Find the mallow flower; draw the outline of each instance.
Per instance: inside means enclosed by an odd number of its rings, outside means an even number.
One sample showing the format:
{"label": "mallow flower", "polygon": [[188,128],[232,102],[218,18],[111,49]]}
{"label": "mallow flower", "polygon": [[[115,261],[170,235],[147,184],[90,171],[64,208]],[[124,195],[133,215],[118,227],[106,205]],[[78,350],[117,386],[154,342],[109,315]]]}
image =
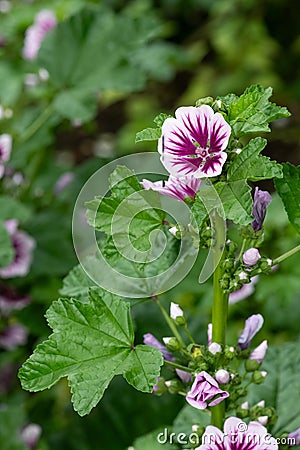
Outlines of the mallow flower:
{"label": "mallow flower", "polygon": [[40,425],[34,423],[30,423],[23,428],[20,433],[20,437],[22,441],[27,447],[28,449],[33,450],[35,449],[38,443],[40,436],[42,432]]}
{"label": "mallow flower", "polygon": [[5,222],[5,226],[10,236],[15,252],[14,258],[12,262],[7,266],[0,269],[0,278],[10,278],[27,275],[32,261],[32,254],[35,247],[35,243],[34,239],[24,232],[17,229],[18,225],[18,220],[12,219]]}
{"label": "mallow flower", "polygon": [[241,288],[229,294],[229,304],[233,304],[237,303],[242,300],[243,300],[253,294],[255,290],[255,286],[258,281],[259,277],[259,276],[255,275],[257,276],[252,277],[250,283],[244,284],[243,284]]}
{"label": "mallow flower", "polygon": [[214,406],[218,404],[228,397],[229,393],[220,389],[217,381],[206,372],[203,371],[196,375],[196,376],[190,391],[187,394],[186,399],[189,404],[194,407],[198,409],[205,409],[209,406]]}
{"label": "mallow flower", "polygon": [[266,213],[267,206],[269,205],[272,199],[272,198],[268,191],[263,191],[256,187],[254,195],[254,202],[252,214],[254,218],[254,220],[251,224],[255,232],[259,231],[262,228]]}
{"label": "mallow flower", "polygon": [[244,329],[243,330],[239,338],[238,342],[238,346],[239,346],[241,350],[247,349],[250,345],[253,338],[261,328],[264,322],[262,315],[258,314],[256,314],[251,316],[246,320]]}
{"label": "mallow flower", "polygon": [[162,134],[158,144],[158,150],[161,155],[161,161],[171,175],[178,178],[186,176],[192,176],[196,178],[212,177],[220,175],[224,164],[227,158],[227,153],[224,151],[228,145],[229,138],[231,133],[231,127],[220,113],[215,113],[213,109],[207,105],[203,105],[199,107],[188,106],[178,108],[175,113],[175,118],[167,118],[164,122],[162,128]]}
{"label": "mallow flower", "polygon": [[200,186],[201,180],[195,178],[191,176],[185,176],[181,178],[170,176],[167,181],[161,180],[163,181],[152,182],[146,179],[142,180],[142,186],[147,190],[151,189],[169,197],[179,200],[183,201],[188,197],[194,198],[194,197]]}
{"label": "mallow flower", "polygon": [[224,424],[224,433],[219,429],[214,426],[207,426],[205,432],[202,437],[202,444],[194,450],[274,450],[278,450],[278,445],[276,439],[272,437],[261,423],[252,421],[248,425],[240,419],[235,417],[229,417]]}
{"label": "mallow flower", "polygon": [[24,59],[30,60],[34,60],[36,58],[42,43],[47,33],[51,30],[56,27],[57,23],[56,18],[54,14],[51,10],[42,10],[35,16],[34,23],[26,30],[23,51],[23,55]]}
{"label": "mallow flower", "polygon": [[268,347],[267,340],[264,340],[261,344],[254,349],[250,355],[249,359],[252,360],[254,360],[261,364],[263,361],[267,351]]}

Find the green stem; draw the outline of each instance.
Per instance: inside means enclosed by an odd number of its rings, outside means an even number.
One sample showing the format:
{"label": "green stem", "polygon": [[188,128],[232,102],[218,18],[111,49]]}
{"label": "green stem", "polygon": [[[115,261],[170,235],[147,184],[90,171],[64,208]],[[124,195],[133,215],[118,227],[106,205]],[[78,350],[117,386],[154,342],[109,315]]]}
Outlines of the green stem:
{"label": "green stem", "polygon": [[159,307],[166,321],[174,336],[178,341],[183,348],[185,348],[186,347],[184,342],[176,327],[176,326],[173,321],[169,316],[157,297],[155,297],[155,301]]}
{"label": "green stem", "polygon": [[248,239],[244,238],[242,244],[239,255],[237,260],[237,264],[241,259],[243,254],[246,246],[247,240]]}
{"label": "green stem", "polygon": [[165,360],[164,363],[172,367],[177,368],[186,372],[191,373],[193,372],[193,370],[185,366],[179,365],[181,364],[173,363],[175,362]]}
{"label": "green stem", "polygon": [[[222,257],[220,258],[223,251],[222,244],[224,241],[224,223],[221,217],[220,218],[216,213],[214,219],[215,241],[214,255],[215,267],[213,285],[213,290],[214,294],[213,298],[212,315],[212,341],[220,344],[224,346],[226,342],[226,329],[227,323],[228,301],[228,294],[225,294],[220,285],[220,280],[223,274],[222,263]],[[212,408],[211,424],[221,429],[222,429],[225,416],[225,403],[223,402]]]}
{"label": "green stem", "polygon": [[41,127],[50,117],[53,111],[52,106],[50,103],[44,110],[31,124],[25,131],[23,135],[21,137],[19,141],[24,142],[31,138]]}
{"label": "green stem", "polygon": [[277,258],[276,257],[273,261],[273,265],[274,265],[278,264],[299,251],[300,251],[300,245],[299,245],[295,247]]}
{"label": "green stem", "polygon": [[191,342],[191,343],[195,344],[195,341],[187,327],[186,325],[184,328],[184,330],[185,332]]}

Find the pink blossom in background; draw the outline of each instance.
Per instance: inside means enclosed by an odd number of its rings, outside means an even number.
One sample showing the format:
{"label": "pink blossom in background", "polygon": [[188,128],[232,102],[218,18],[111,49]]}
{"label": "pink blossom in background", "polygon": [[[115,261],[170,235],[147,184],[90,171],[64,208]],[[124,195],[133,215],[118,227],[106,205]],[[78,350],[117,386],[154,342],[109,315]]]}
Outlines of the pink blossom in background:
{"label": "pink blossom in background", "polygon": [[16,310],[20,310],[27,306],[30,301],[29,297],[27,296],[18,295],[14,290],[9,287],[5,286],[0,286],[0,315],[7,317],[11,314],[11,312]]}
{"label": "pink blossom in background", "polygon": [[243,300],[253,294],[255,290],[255,285],[258,281],[259,277],[255,276],[251,279],[250,283],[245,284],[239,289],[229,294],[229,304],[233,304],[237,303],[242,300]]}
{"label": "pink blossom in background", "polygon": [[214,426],[207,426],[204,434],[202,437],[202,444],[194,450],[278,450],[278,445],[275,439],[271,436],[269,434],[266,428],[260,422],[251,422],[247,424],[240,419],[235,417],[230,417],[225,421],[224,428],[224,433],[219,429]]}
{"label": "pink blossom in background", "polygon": [[26,30],[23,51],[23,55],[24,59],[30,60],[34,60],[36,58],[42,43],[46,35],[51,29],[55,28],[57,24],[57,20],[54,14],[51,10],[43,10],[35,16],[34,23]]}
{"label": "pink blossom in background", "polygon": [[66,172],[60,176],[57,181],[54,187],[54,194],[58,194],[63,190],[72,182],[74,178],[74,174],[71,172]]}
{"label": "pink blossom in background", "polygon": [[18,221],[14,219],[5,222],[5,226],[11,238],[12,242],[15,252],[14,260],[6,267],[0,269],[0,278],[10,278],[22,276],[26,276],[28,274],[29,270],[32,260],[33,255],[33,251],[35,247],[35,243],[34,239],[24,232],[17,229],[18,225]]}
{"label": "pink blossom in background", "polygon": [[181,178],[170,176],[167,181],[162,181],[152,182],[148,180],[144,179],[142,182],[143,187],[147,190],[151,189],[169,197],[182,201],[189,197],[194,197],[200,186],[201,180],[195,178],[190,176],[185,176]]}
{"label": "pink blossom in background", "polygon": [[42,432],[42,428],[37,424],[33,423],[31,423],[27,425],[21,430],[20,436],[22,441],[30,450],[34,450],[36,447],[38,443],[38,441]]}
{"label": "pink blossom in background", "polygon": [[192,406],[198,409],[204,409],[210,406],[214,406],[218,404],[222,401],[229,396],[228,392],[221,390],[216,380],[210,376],[207,372],[203,371],[196,375],[196,376],[192,386],[186,397],[187,402]]}
{"label": "pink blossom in background", "polygon": [[4,134],[0,135],[0,179],[3,177],[5,169],[5,165],[8,160],[10,159],[11,150],[12,146],[12,137],[8,134]]}
{"label": "pink blossom in background", "polygon": [[8,325],[4,330],[0,332],[0,347],[4,348],[6,350],[13,350],[18,347],[25,344],[27,340],[28,331],[26,327],[20,324],[11,324],[13,325]]}
{"label": "pink blossom in background", "polygon": [[227,147],[231,131],[231,127],[220,113],[215,113],[211,106],[203,105],[199,107],[188,106],[178,108],[175,113],[175,118],[167,118],[163,124],[162,129],[162,136],[159,140],[158,147],[162,163],[172,176],[179,178],[185,176],[193,176],[196,178],[213,177],[221,174],[223,166],[227,158],[227,153],[224,151]]}

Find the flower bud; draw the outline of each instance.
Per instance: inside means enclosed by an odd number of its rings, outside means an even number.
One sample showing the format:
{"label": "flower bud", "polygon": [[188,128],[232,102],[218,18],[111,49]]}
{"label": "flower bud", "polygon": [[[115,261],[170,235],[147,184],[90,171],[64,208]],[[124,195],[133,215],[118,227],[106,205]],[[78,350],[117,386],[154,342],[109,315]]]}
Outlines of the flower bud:
{"label": "flower bud", "polygon": [[267,342],[265,339],[259,346],[254,349],[249,358],[251,360],[256,361],[261,364],[263,362],[268,346]]}
{"label": "flower bud", "polygon": [[252,380],[255,384],[259,384],[263,383],[265,378],[267,374],[268,373],[259,371],[254,371],[252,376]]}
{"label": "flower bud", "polygon": [[217,371],[215,375],[215,379],[221,384],[226,384],[228,383],[230,379],[230,375],[227,370],[221,369]]}
{"label": "flower bud", "polygon": [[266,426],[268,422],[269,417],[267,416],[259,416],[261,417],[257,417],[259,418],[257,419],[259,423],[260,423],[264,426]]}
{"label": "flower bud", "polygon": [[183,311],[177,303],[171,302],[170,307],[170,317],[174,320],[175,320],[180,317],[184,317],[184,315]]}
{"label": "flower bud", "polygon": [[209,352],[213,354],[214,356],[217,352],[218,353],[222,351],[222,348],[220,344],[214,342],[210,344],[208,348]]}
{"label": "flower bud", "polygon": [[300,445],[300,428],[298,428],[298,429],[294,431],[288,435],[288,438],[293,439],[295,440],[295,444],[292,445]]}
{"label": "flower bud", "polygon": [[238,417],[243,419],[247,417],[248,417],[249,413],[249,411],[241,406],[237,408],[237,415]]}
{"label": "flower bud", "polygon": [[265,401],[263,400],[259,402],[255,405],[261,408],[265,408]]}
{"label": "flower bud", "polygon": [[192,378],[192,376],[190,372],[185,372],[187,371],[183,370],[176,368],[175,370],[178,376],[181,380],[183,383],[187,383],[191,382]]}
{"label": "flower bud", "polygon": [[259,253],[258,249],[254,248],[251,248],[244,252],[242,259],[243,259],[243,263],[248,266],[255,266],[261,257],[260,253]]}
{"label": "flower bud", "polygon": [[181,390],[182,386],[179,380],[175,379],[173,379],[165,382],[166,387],[168,388],[168,392],[172,393],[170,394],[175,394],[179,392]]}
{"label": "flower bud", "polygon": [[258,361],[254,360],[247,360],[245,363],[245,368],[247,372],[253,372],[257,370],[259,368],[260,364]]}
{"label": "flower bud", "polygon": [[253,338],[261,328],[264,322],[264,321],[263,317],[259,314],[255,314],[251,316],[246,320],[244,329],[241,334],[238,341],[238,345],[242,351],[248,348],[249,348],[251,341]]}
{"label": "flower bud", "polygon": [[247,410],[249,409],[249,404],[247,400],[246,402],[245,402],[241,404],[241,408]]}
{"label": "flower bud", "polygon": [[176,351],[180,349],[180,345],[178,341],[175,337],[164,337],[163,340],[164,344],[165,344],[167,349],[171,351]]}

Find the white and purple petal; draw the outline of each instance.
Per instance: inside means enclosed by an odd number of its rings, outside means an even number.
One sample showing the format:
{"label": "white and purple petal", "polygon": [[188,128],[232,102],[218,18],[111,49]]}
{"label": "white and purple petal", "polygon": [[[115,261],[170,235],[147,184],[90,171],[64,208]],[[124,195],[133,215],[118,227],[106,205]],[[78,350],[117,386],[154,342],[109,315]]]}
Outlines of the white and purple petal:
{"label": "white and purple petal", "polygon": [[210,141],[209,150],[210,153],[220,152],[226,149],[230,136],[231,132],[231,128],[229,124],[225,120],[223,116],[219,113],[215,113],[212,118],[210,137]]}
{"label": "white and purple petal", "polygon": [[179,200],[183,200],[186,198],[191,197],[193,198],[200,186],[200,180],[194,179],[196,178],[186,176],[179,179],[172,176],[171,175],[167,181],[152,182],[145,179],[142,182],[143,188],[147,190],[151,189],[169,197]]}

